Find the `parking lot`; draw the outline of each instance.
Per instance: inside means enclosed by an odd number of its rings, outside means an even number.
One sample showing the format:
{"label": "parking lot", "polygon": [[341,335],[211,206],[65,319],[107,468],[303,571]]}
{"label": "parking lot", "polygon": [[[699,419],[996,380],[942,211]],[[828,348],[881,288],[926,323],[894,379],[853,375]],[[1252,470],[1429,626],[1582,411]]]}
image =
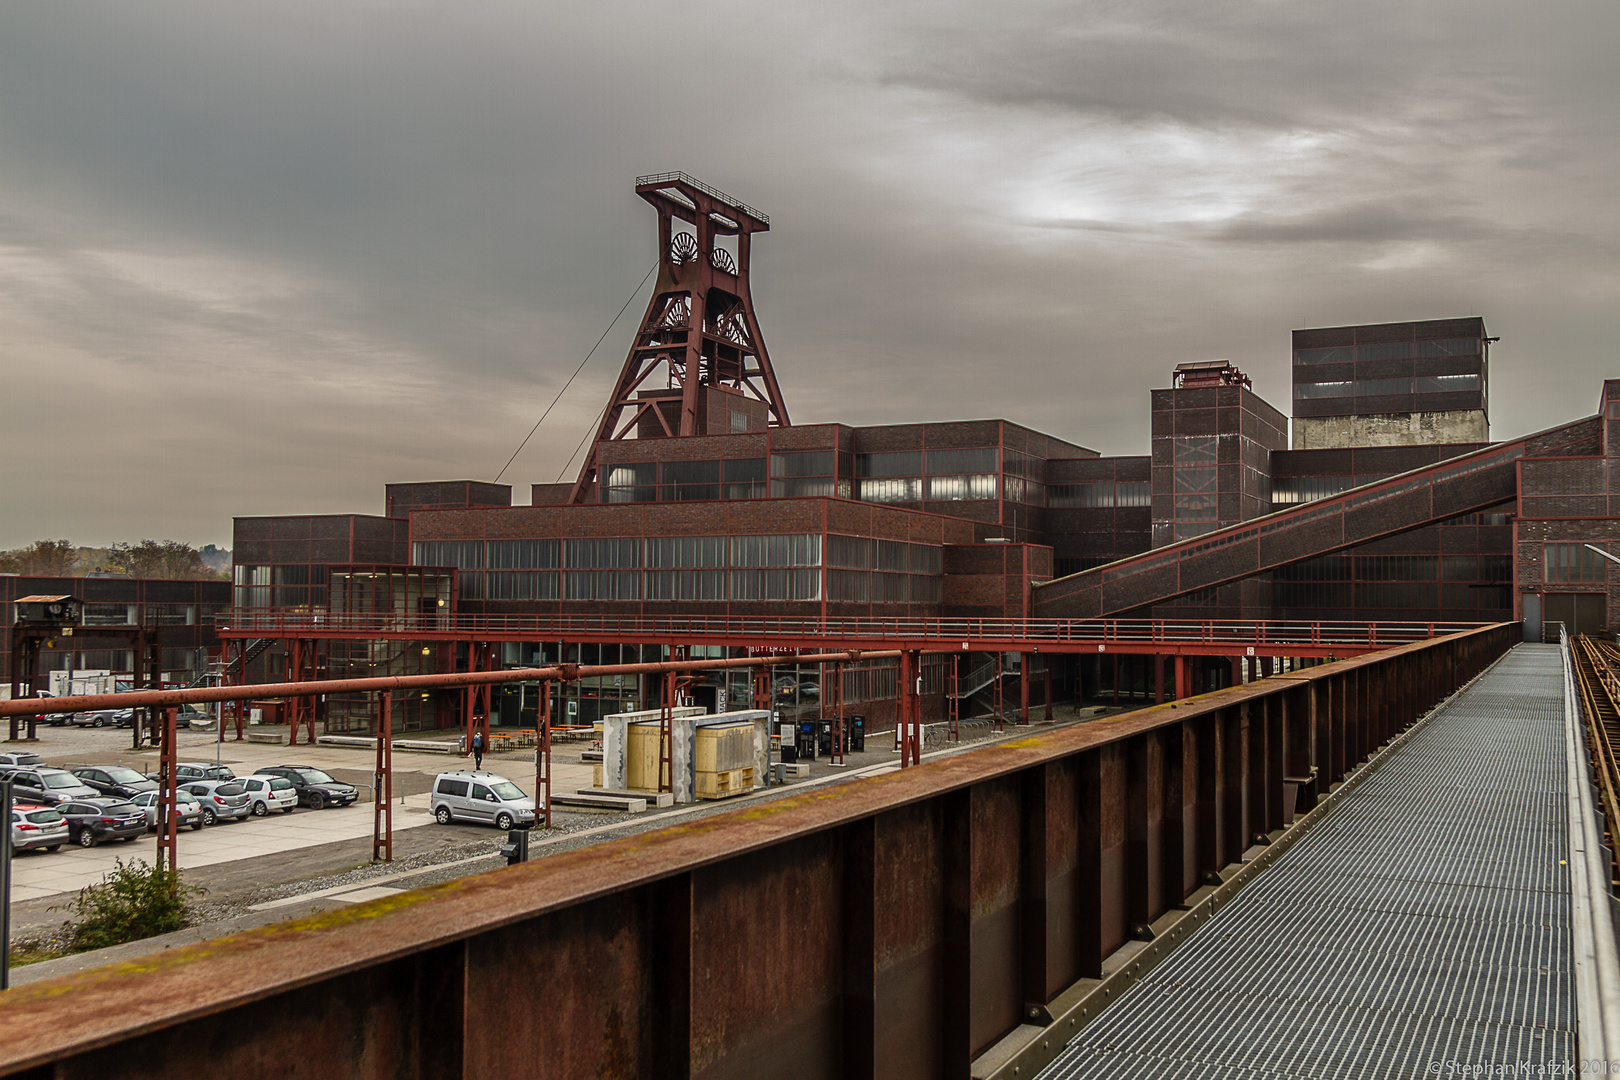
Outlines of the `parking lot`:
{"label": "parking lot", "polygon": [[[373,755],[369,750],[217,741],[213,732],[179,732],[179,761],[220,761],[241,776],[267,766],[290,763],[314,766],[360,788],[360,800],[350,806],[316,811],[305,809],[179,832],[178,849],[181,868],[194,868],[371,836],[373,825],[371,794]],[[63,896],[100,880],[119,858],[156,861],[156,838],[150,833],[141,839],[107,842],[90,849],[66,846],[55,852],[19,852],[13,860],[12,900],[17,902]],[[122,764],[146,773],[155,773],[158,763],[156,750],[132,751],[129,730],[39,727],[37,743],[7,743],[6,749],[27,749],[42,756],[50,766]],[[394,832],[435,825],[428,811],[428,787],[437,772],[470,767],[471,761],[449,754],[396,752],[393,757],[395,791],[393,821]],[[485,769],[504,775],[532,795],[534,784],[534,760],[528,751],[485,756]],[[555,766],[554,787],[561,793],[590,785],[590,766],[578,764],[576,752],[567,752]]]}

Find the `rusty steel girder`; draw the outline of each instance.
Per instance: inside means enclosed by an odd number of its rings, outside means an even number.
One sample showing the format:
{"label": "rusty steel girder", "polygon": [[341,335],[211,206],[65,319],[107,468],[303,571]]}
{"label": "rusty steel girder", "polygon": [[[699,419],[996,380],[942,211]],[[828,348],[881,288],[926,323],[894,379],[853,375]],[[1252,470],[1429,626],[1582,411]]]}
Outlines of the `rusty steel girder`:
{"label": "rusty steel girder", "polygon": [[1256,837],[1286,841],[1280,830],[1354,766],[1509,649],[1518,624],[1500,624],[940,758],[909,770],[869,776],[492,872],[10,991],[0,998],[0,1076],[169,1077],[202,1061],[220,1074],[360,1078],[660,1077],[967,1078],[988,1048],[1013,1045],[996,1077],[1029,1076],[1071,1035],[1115,950],[1155,930],[1235,865]]}

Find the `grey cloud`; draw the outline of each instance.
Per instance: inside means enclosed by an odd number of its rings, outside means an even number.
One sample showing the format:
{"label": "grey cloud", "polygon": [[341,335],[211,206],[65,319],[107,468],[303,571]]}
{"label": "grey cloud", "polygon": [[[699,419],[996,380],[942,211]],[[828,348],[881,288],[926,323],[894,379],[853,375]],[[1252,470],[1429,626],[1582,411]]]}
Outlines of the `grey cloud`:
{"label": "grey cloud", "polygon": [[[653,261],[652,213],[629,190],[636,173],[682,167],[771,212],[776,227],[756,244],[755,291],[773,357],[796,420],[863,423],[1001,415],[1112,453],[1145,449],[1147,392],[1180,360],[1231,357],[1280,405],[1286,399],[1288,328],[1479,311],[1504,338],[1493,377],[1501,432],[1544,427],[1588,408],[1609,362],[1616,280],[1614,11],[1593,2],[1560,9],[1471,4],[970,3],[743,5],[557,4],[151,0],[148,4],[0,2],[0,261],[0,398],[72,401],[73,461],[49,448],[65,435],[43,412],[11,423],[0,479],[4,548],[47,534],[98,542],[148,534],[227,543],[231,513],[376,510],[384,481],[494,474]],[[589,425],[624,355],[641,296],[509,474],[519,485],[554,478]],[[1128,140],[1140,134],[1196,143],[1171,167]],[[1184,186],[1224,208],[1186,221],[1148,199],[1185,200]],[[1298,132],[1310,137],[1296,149],[1267,147]]]}

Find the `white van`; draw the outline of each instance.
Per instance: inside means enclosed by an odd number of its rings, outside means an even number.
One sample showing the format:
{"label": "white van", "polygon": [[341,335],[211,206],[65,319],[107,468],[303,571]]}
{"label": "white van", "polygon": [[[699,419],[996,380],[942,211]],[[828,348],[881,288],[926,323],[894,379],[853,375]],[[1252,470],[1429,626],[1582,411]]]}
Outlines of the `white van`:
{"label": "white van", "polygon": [[430,802],[431,810],[440,824],[449,824],[454,821],[491,823],[504,832],[516,826],[530,827],[536,819],[536,802],[524,794],[521,789],[504,777],[484,771],[459,770],[438,774],[433,784]]}

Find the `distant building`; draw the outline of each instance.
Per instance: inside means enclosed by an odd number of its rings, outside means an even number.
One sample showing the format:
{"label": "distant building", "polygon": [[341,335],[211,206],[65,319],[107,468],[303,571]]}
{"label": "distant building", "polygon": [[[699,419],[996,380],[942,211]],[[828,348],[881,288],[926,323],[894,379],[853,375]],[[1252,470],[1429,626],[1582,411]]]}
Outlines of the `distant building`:
{"label": "distant building", "polygon": [[1480,317],[1299,330],[1293,332],[1293,448],[1297,450],[1428,444],[1484,443],[1489,441],[1487,365],[1489,339]]}

